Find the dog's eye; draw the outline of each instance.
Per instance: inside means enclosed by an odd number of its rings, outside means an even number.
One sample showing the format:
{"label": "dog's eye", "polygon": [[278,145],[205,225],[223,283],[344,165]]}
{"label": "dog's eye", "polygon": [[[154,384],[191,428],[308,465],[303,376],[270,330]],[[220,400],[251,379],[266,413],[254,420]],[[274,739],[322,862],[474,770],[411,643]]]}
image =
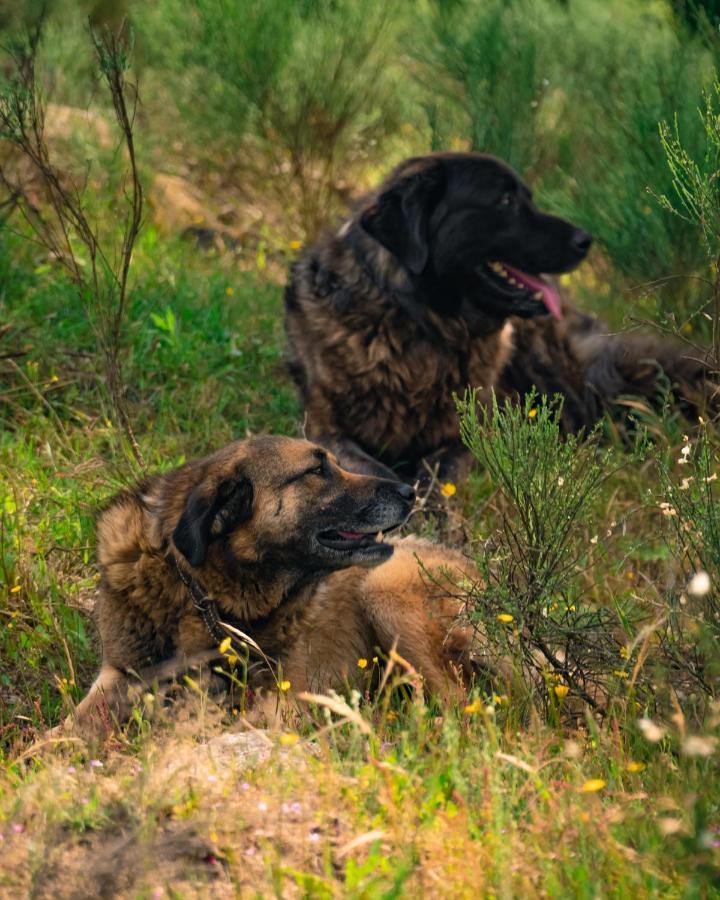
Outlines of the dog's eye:
{"label": "dog's eye", "polygon": [[515,198],[513,194],[509,192],[507,192],[502,195],[498,201],[497,205],[502,208],[507,208],[515,204]]}
{"label": "dog's eye", "polygon": [[314,475],[322,477],[326,476],[328,472],[327,458],[322,458],[317,465],[313,467],[306,470],[304,474],[306,475]]}

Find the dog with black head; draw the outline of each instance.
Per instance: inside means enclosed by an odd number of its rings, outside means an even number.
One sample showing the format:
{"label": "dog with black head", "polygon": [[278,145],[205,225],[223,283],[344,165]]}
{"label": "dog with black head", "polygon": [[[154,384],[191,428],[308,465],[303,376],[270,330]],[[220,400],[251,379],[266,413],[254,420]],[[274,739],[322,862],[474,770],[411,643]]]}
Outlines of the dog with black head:
{"label": "dog with black head", "polygon": [[425,679],[429,690],[445,697],[462,696],[462,685],[473,670],[474,631],[460,624],[457,580],[478,575],[460,553],[416,539],[388,541],[385,537],[405,522],[414,504],[414,489],[401,482],[345,472],[326,450],[309,442],[280,437],[257,437],[235,442],[210,456],[144,482],[115,498],[97,521],[97,552],[101,578],[96,614],[102,643],[102,671],[69,722],[91,732],[126,717],[130,684],[151,684],[163,674],[182,672],[186,666],[215,657],[229,625],[252,639],[275,665],[250,686],[267,688],[280,671],[295,692],[359,685],[363,675],[356,662],[396,648]]}
{"label": "dog with black head", "polygon": [[535,205],[530,189],[512,169],[493,157],[472,153],[442,153],[410,159],[398,166],[378,189],[363,198],[342,225],[305,250],[293,267],[285,297],[289,365],[305,408],[307,435],[332,450],[349,470],[413,479],[438,463],[443,477],[457,478],[468,460],[461,445],[453,397],[472,385],[485,403],[493,389],[500,397],[521,395],[533,387],[550,396],[564,396],[563,426],[570,432],[591,426],[617,398],[629,393],[655,400],[667,380],[687,406],[695,410],[706,393],[707,364],[680,351],[674,344],[638,335],[609,335],[598,320],[567,307],[549,275],[570,272],[584,260],[593,241],[590,234],[563,219],[543,212]]}

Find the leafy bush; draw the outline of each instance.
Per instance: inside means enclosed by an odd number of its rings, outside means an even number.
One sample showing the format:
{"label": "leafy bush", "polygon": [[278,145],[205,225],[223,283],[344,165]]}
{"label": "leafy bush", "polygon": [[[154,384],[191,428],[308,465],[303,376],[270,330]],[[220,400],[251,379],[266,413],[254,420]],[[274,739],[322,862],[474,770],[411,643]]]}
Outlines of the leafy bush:
{"label": "leafy bush", "polygon": [[577,574],[585,572],[604,549],[597,536],[591,537],[595,507],[605,482],[616,469],[612,448],[599,453],[597,432],[584,438],[560,436],[561,403],[528,395],[522,405],[493,403],[491,411],[477,405],[475,392],[469,392],[459,404],[462,439],[476,460],[484,467],[505,502],[494,552],[478,559],[486,583],[469,599],[476,618],[487,623],[491,635],[512,654],[522,671],[531,675],[531,683],[548,683],[550,691],[538,694],[542,703],[563,698],[569,691],[595,707],[604,706],[610,686],[628,675],[618,663],[623,621],[628,625],[631,617],[627,611],[622,618],[614,608],[593,606],[586,600],[586,588]]}
{"label": "leafy bush", "polygon": [[395,41],[397,4],[373,0],[369,2],[313,0],[263,0],[198,0],[190,11],[180,0],[163,0],[137,13],[136,18],[149,61],[157,59],[172,83],[174,97],[184,97],[181,106],[188,121],[208,134],[214,151],[229,150],[236,165],[246,173],[256,169],[290,206],[296,189],[296,211],[306,232],[312,235],[325,220],[333,206],[333,189],[340,170],[372,153],[375,144],[398,128],[402,101],[396,84]]}
{"label": "leafy bush", "polygon": [[[541,127],[541,106],[548,93],[551,49],[547,46],[559,13],[557,4],[527,0],[511,3],[495,0],[480,3],[463,0],[435,0],[427,20],[425,39],[416,46],[415,53],[425,65],[420,74],[427,87],[427,105],[435,146],[443,147],[462,137],[474,149],[494,153],[525,174],[537,167],[549,142]],[[438,81],[438,72],[446,76]]]}
{"label": "leafy bush", "polygon": [[[616,270],[636,283],[703,271],[705,261],[692,227],[653,200],[648,189],[664,194],[673,186],[657,130],[658,122],[678,114],[685,144],[692,154],[703,145],[703,127],[696,114],[703,88],[711,83],[717,45],[677,24],[665,4],[612,2],[602,4],[586,0],[561,5],[553,0],[516,0],[512,3],[465,0],[435,0],[427,21],[427,43],[422,43],[420,77],[432,92],[427,104],[436,147],[456,143],[501,156],[527,176],[545,203],[594,233]],[[688,280],[673,283],[660,297],[666,311],[691,305],[696,283]]]}
{"label": "leafy bush", "polygon": [[676,558],[681,561],[687,584],[680,583],[668,593],[666,633],[664,639],[665,653],[674,663],[677,670],[689,674],[688,688],[713,693],[717,687],[720,670],[717,648],[720,637],[720,497],[718,493],[718,471],[720,467],[720,450],[704,422],[698,430],[696,440],[692,441],[687,436],[678,457],[667,454],[659,460],[659,491],[656,500],[670,535],[671,548]]}

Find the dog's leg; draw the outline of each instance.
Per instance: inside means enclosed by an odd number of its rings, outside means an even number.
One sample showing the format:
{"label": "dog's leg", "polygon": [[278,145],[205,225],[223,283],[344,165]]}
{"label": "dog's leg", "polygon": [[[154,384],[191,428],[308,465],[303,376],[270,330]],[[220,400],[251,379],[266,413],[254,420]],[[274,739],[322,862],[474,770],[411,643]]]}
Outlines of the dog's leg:
{"label": "dog's leg", "polygon": [[[399,593],[369,590],[363,599],[363,606],[377,636],[382,650],[387,653],[394,647],[423,677],[430,693],[447,701],[461,702],[466,695],[466,690],[461,682],[464,667],[460,659],[453,665],[446,644],[447,633],[458,610],[453,610],[453,616],[434,617],[427,614],[427,600],[420,585],[416,590]],[[459,657],[468,649],[460,634],[453,634],[452,648]],[[437,604],[437,612],[441,612],[441,604]]]}
{"label": "dog's leg", "polygon": [[90,736],[99,736],[109,731],[127,716],[129,704],[128,699],[128,679],[120,670],[107,664],[103,664],[99,673],[85,697],[75,709],[65,720],[61,728],[66,731],[77,730]]}

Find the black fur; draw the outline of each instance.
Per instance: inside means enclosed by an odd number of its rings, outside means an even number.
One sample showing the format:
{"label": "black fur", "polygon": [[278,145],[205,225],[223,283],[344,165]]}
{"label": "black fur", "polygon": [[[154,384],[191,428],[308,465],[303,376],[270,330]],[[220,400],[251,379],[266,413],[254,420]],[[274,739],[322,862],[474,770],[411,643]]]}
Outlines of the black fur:
{"label": "black fur", "polygon": [[205,561],[210,544],[249,519],[252,514],[253,496],[253,486],[249,479],[241,476],[236,479],[221,482],[212,495],[208,497],[206,485],[201,485],[189,495],[183,512],[173,533],[173,543],[193,567],[201,566]]}

